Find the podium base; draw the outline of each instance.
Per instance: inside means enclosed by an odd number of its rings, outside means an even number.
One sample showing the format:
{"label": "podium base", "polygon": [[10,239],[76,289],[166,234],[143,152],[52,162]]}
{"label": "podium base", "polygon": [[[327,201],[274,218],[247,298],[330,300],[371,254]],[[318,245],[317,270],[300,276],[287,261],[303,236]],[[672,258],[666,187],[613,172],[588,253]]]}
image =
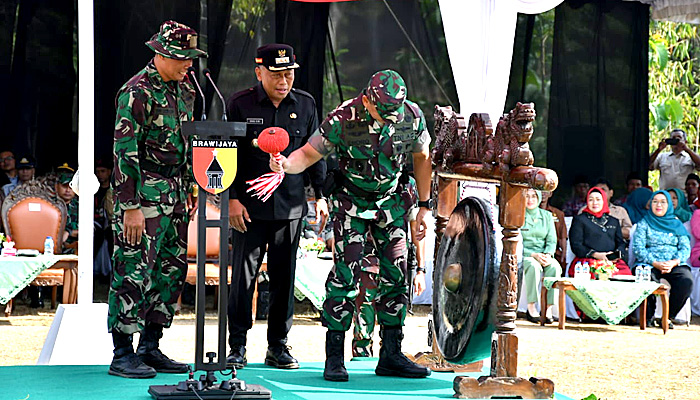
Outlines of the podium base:
{"label": "podium base", "polygon": [[454,379],[453,385],[455,393],[454,397],[461,398],[471,398],[488,399],[492,398],[507,399],[549,399],[553,397],[554,393],[554,384],[551,380],[543,378],[532,378],[528,379],[516,377],[499,377],[483,376],[478,378],[463,376],[459,376]]}
{"label": "podium base", "polygon": [[204,399],[211,400],[255,399],[271,399],[271,391],[260,385],[251,384],[245,385],[245,389],[232,390],[225,390],[218,388],[211,388],[199,390],[194,389],[186,390],[178,389],[178,385],[153,385],[149,387],[148,393],[156,400],[200,400]]}

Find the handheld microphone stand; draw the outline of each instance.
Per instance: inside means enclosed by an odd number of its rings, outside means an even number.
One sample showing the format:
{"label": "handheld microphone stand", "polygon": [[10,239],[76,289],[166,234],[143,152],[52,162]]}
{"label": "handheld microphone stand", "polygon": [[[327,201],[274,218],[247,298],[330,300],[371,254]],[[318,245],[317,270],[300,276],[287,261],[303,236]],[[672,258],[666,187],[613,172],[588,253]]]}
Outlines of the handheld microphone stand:
{"label": "handheld microphone stand", "polygon": [[[229,189],[220,183],[219,191],[211,191],[220,195],[221,203],[220,219],[206,219],[206,200],[208,191],[199,180],[197,230],[197,268],[195,312],[196,316],[195,354],[194,371],[190,370],[187,379],[174,385],[151,385],[148,391],[155,400],[200,400],[271,399],[271,391],[260,385],[250,384],[236,378],[235,367],[231,372],[231,379],[225,379],[218,385],[215,372],[227,370],[226,363],[227,335],[229,227],[228,215]],[[220,236],[219,251],[219,291],[217,308],[218,312],[218,352],[204,352],[205,297],[206,234],[209,228],[218,228]],[[203,109],[201,122],[182,122],[183,133],[190,138],[194,154],[194,148],[206,148],[208,155],[213,154],[207,150],[238,148],[236,137],[246,137],[246,124],[242,122],[226,122],[224,112],[224,121],[206,121],[206,116]],[[235,170],[236,166],[222,161],[219,170],[222,174],[229,169]],[[197,88],[204,104],[204,96],[192,70],[190,71]],[[205,371],[197,380],[194,376],[195,371]],[[210,163],[205,163],[210,169],[216,159],[215,157]],[[205,182],[206,188],[212,189]],[[203,360],[206,354],[207,361]]]}

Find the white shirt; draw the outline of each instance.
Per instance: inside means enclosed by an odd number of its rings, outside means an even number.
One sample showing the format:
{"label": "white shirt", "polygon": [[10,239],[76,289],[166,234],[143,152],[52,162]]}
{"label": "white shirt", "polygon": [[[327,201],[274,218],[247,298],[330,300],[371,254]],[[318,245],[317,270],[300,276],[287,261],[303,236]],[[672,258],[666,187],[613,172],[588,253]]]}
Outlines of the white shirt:
{"label": "white shirt", "polygon": [[659,180],[659,188],[663,190],[671,188],[684,188],[687,176],[695,170],[695,165],[692,159],[686,152],[683,151],[678,154],[672,152],[668,152],[659,154],[654,163],[652,168],[660,171]]}

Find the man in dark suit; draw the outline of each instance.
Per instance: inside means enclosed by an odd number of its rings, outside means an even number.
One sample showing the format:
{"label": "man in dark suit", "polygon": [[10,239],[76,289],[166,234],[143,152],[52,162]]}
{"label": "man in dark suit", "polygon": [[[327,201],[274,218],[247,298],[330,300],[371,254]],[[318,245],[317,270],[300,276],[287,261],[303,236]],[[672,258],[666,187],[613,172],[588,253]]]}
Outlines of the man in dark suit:
{"label": "man in dark suit", "polygon": [[[273,126],[283,128],[290,134],[289,146],[281,153],[285,156],[304,145],[318,126],[316,103],[311,95],[293,87],[295,69],[298,68],[292,47],[284,44],[268,44],[257,49],[255,72],[259,83],[230,97],[227,103],[229,119],[247,123],[247,137],[239,142],[237,176],[230,190],[229,218],[233,229],[232,277],[228,313],[231,352],[227,358],[227,365],[242,369],[247,363],[245,352],[247,331],[252,327],[252,301],[256,277],[266,252],[269,278],[270,302],[267,337],[268,347],[265,363],[274,367],[288,369],[298,368],[298,361],[292,357],[286,344],[293,318],[294,284],[297,251],[303,218],[307,212],[303,175],[287,175],[269,200],[264,202],[248,193],[246,182],[269,172],[269,155],[256,147],[256,138],[266,128]],[[317,218],[328,218],[328,205],[321,193],[326,167],[324,162],[319,162],[308,170],[315,193]]]}

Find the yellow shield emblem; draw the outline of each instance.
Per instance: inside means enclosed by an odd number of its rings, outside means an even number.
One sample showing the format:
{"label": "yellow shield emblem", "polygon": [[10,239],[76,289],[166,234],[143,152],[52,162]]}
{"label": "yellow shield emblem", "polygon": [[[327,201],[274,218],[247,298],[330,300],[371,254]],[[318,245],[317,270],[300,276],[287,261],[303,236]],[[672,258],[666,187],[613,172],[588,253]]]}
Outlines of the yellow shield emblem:
{"label": "yellow shield emblem", "polygon": [[196,181],[203,190],[213,194],[218,194],[226,190],[231,185],[235,178],[237,170],[237,142],[234,140],[206,140],[194,139],[192,147],[193,153],[193,173]]}

